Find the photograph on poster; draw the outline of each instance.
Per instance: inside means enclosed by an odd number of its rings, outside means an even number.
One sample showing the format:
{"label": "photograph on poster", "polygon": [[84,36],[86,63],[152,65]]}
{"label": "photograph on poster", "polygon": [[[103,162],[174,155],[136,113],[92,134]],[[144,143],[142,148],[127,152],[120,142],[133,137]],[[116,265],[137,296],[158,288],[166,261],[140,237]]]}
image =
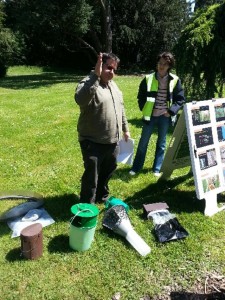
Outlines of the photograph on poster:
{"label": "photograph on poster", "polygon": [[217,126],[217,133],[219,142],[225,141],[225,124],[224,124]]}
{"label": "photograph on poster", "polygon": [[223,147],[220,147],[220,151],[221,161],[223,163],[225,163],[225,146],[221,146]]}
{"label": "photograph on poster", "polygon": [[218,173],[212,176],[211,174],[209,177],[202,179],[202,181],[203,189],[204,193],[208,192],[220,187],[220,182]]}
{"label": "photograph on poster", "polygon": [[221,103],[220,105],[215,105],[215,113],[217,123],[219,121],[225,120],[225,103]]}
{"label": "photograph on poster", "polygon": [[205,124],[210,123],[210,114],[209,107],[208,105],[206,106],[200,106],[199,108],[191,110],[193,126]]}
{"label": "photograph on poster", "polygon": [[195,140],[197,148],[204,147],[210,145],[211,145],[215,142],[213,142],[212,128],[210,127],[206,128],[204,128],[195,132]]}
{"label": "photograph on poster", "polygon": [[198,157],[199,156],[200,169],[203,170],[214,166],[217,165],[216,152],[215,148],[213,148],[200,153],[199,153]]}

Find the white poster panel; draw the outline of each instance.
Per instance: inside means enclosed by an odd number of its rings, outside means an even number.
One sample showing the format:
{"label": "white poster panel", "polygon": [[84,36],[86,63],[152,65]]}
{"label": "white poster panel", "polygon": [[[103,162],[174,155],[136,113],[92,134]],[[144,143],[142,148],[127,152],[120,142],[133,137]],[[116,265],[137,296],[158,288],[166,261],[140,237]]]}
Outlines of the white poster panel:
{"label": "white poster panel", "polygon": [[217,194],[223,192],[225,189],[225,98],[217,99],[199,101],[185,104],[184,109],[189,145],[190,154],[196,190],[197,199],[204,199],[208,201],[214,202],[215,205]]}

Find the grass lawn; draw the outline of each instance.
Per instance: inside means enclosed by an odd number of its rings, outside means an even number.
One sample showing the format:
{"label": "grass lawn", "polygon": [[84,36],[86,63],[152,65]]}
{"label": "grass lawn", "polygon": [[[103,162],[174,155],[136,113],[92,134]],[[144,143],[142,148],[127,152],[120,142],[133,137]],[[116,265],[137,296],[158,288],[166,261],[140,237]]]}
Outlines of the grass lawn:
{"label": "grass lawn", "polygon": [[[104,205],[98,205],[101,212],[95,234],[95,239],[90,249],[85,252],[74,252],[69,246],[70,207],[79,201],[80,179],[83,172],[83,165],[77,136],[76,125],[80,110],[74,101],[74,91],[78,82],[84,75],[73,72],[22,66],[9,68],[7,77],[0,80],[1,115],[0,128],[1,145],[0,149],[0,192],[11,190],[21,190],[37,192],[43,195],[45,208],[54,219],[55,223],[43,229],[43,256],[38,260],[25,260],[20,255],[20,238],[11,238],[11,232],[6,223],[0,223],[0,299],[51,299],[108,300],[118,291],[121,295],[121,300],[138,300],[145,296],[155,297],[168,294],[173,291],[190,290],[198,282],[204,282],[206,274],[211,273],[225,275],[225,210],[211,217],[204,216],[204,202],[196,198],[193,176],[188,174],[190,167],[175,170],[168,182],[158,183],[156,178],[151,174],[156,138],[155,133],[152,138],[144,168],[139,176],[132,177],[128,176],[129,166],[120,164],[110,183],[111,195],[123,200],[131,207],[129,214],[131,222],[136,231],[152,249],[151,253],[143,258],[121,237],[103,228],[102,221]],[[182,225],[189,232],[189,236],[183,240],[160,244],[154,236],[152,221],[143,219],[143,204],[165,201],[169,206],[170,212],[175,214]],[[116,81],[123,92],[126,111],[132,136],[135,140],[135,150],[141,131],[141,115],[138,109],[136,98],[138,86],[143,77],[137,76],[117,76]],[[20,203],[20,200],[0,200],[0,212]],[[218,201],[224,202],[224,194],[218,195]]]}

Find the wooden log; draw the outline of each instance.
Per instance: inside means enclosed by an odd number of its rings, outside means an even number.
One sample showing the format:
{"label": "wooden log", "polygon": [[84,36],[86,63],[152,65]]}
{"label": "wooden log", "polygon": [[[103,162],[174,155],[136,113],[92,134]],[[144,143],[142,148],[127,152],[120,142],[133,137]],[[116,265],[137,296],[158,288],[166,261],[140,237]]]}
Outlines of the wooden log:
{"label": "wooden log", "polygon": [[28,259],[34,260],[42,256],[43,250],[43,241],[42,226],[40,223],[36,223],[27,227],[22,230],[20,235],[21,241],[21,252],[24,257]]}

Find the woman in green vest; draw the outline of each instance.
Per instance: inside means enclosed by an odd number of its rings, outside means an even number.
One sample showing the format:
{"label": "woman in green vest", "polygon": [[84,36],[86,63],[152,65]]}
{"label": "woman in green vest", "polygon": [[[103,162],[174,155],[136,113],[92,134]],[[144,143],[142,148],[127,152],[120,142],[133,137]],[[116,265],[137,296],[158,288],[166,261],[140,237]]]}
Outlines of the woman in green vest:
{"label": "woman in green vest", "polygon": [[155,152],[155,156],[153,166],[153,172],[155,176],[160,176],[160,171],[164,156],[166,145],[166,137],[169,127],[175,120],[177,114],[185,102],[184,92],[179,78],[170,72],[171,68],[173,68],[175,63],[173,55],[168,52],[164,52],[158,55],[156,71],[148,75],[141,81],[138,94],[138,103],[143,115],[143,125],[141,137],[138,146],[137,151],[130,174],[130,175],[134,175],[142,169],[145,159],[150,138],[155,127],[157,127],[158,135]]}

